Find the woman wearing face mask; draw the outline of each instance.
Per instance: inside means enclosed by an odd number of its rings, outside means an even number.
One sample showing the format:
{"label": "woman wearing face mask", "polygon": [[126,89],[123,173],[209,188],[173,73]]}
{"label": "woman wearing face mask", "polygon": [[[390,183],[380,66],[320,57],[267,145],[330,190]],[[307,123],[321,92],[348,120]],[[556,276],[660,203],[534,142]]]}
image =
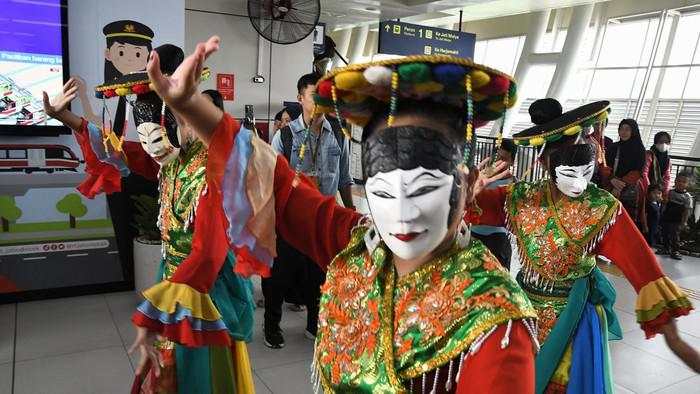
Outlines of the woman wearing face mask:
{"label": "woman wearing face mask", "polygon": [[641,226],[641,220],[645,198],[641,188],[642,171],[645,163],[645,150],[637,122],[633,119],[623,119],[618,126],[619,141],[611,145],[606,151],[606,162],[612,169],[611,178],[605,188],[620,200],[634,222]]}
{"label": "woman wearing face mask", "polygon": [[660,186],[665,200],[671,187],[670,179],[671,177],[671,168],[669,154],[671,139],[670,134],[666,132],[657,132],[654,137],[654,144],[646,153],[646,158],[645,165],[642,171],[642,177],[644,189],[653,184]]}
{"label": "woman wearing face mask", "polygon": [[[240,276],[266,272],[245,248],[236,249],[236,257],[227,242],[221,216],[217,216],[220,206],[207,191],[207,149],[184,122],[163,105],[158,96],[147,88],[149,78],[144,74],[130,76],[146,85],[140,87],[138,82],[121,93],[139,93],[133,103],[133,116],[140,142],[139,152],[129,152],[128,161],[154,160],[160,165],[159,180],[160,203],[159,224],[162,239],[163,255],[155,285],[143,293],[145,300],[139,307],[132,320],[137,327],[137,343],[148,334],[147,329],[158,325],[160,338],[152,347],[141,347],[142,356],[131,393],[254,393],[252,375],[245,342],[252,339],[253,315],[252,287],[249,280]],[[104,153],[100,130],[68,111],[67,104],[76,94],[70,81],[60,96],[50,103],[45,98],[47,113],[94,140],[81,145],[86,158],[100,151]],[[165,45],[155,49],[162,59],[161,70],[170,75],[184,59],[183,51],[174,45]],[[87,173],[98,173],[107,179],[115,167],[97,155],[101,159],[87,160]],[[202,97],[213,105],[222,105],[215,92],[205,92]]]}
{"label": "woman wearing face mask", "polygon": [[[534,331],[529,319],[534,313],[522,292],[481,243],[468,241],[468,230],[460,225],[466,199],[492,181],[462,166],[466,123],[496,119],[516,90],[509,77],[471,62],[449,57],[420,57],[359,65],[330,74],[319,82],[316,100],[323,111],[335,111],[352,123],[364,126],[363,166],[371,215],[363,219],[353,211],[337,205],[333,197],[323,197],[304,176],[290,168],[285,159],[264,146],[251,146],[251,132],[203,101],[192,87],[204,59],[218,48],[218,38],[213,37],[194,52],[170,78],[159,74],[155,57],[148,70],[159,95],[209,143],[210,164],[220,163],[211,170],[223,188],[208,190],[212,194],[223,193],[222,203],[231,229],[243,224],[235,215],[252,200],[228,197],[250,196],[248,186],[260,182],[269,187],[252,202],[259,209],[274,207],[274,215],[268,218],[287,242],[327,269],[327,281],[323,287],[313,371],[316,389],[328,392],[451,392],[532,393],[534,344],[530,336]],[[471,100],[468,81],[483,102],[468,113]],[[229,163],[249,169],[241,175],[234,173]],[[444,93],[433,100],[438,89]]]}
{"label": "woman wearing face mask", "polygon": [[647,235],[650,230],[647,220],[647,201],[646,199],[650,185],[657,185],[661,188],[663,199],[666,200],[669,191],[671,187],[671,168],[669,154],[671,139],[670,134],[666,132],[657,132],[654,137],[654,144],[646,153],[646,158],[642,173],[640,192],[644,198],[644,202],[640,207],[640,221],[642,232]]}
{"label": "woman wearing face mask", "polygon": [[692,307],[686,296],[661,270],[654,255],[620,203],[614,196],[590,183],[596,164],[596,148],[584,142],[583,136],[592,125],[606,119],[609,103],[604,101],[588,104],[563,114],[557,102],[551,98],[533,102],[530,112],[537,125],[512,136],[516,144],[540,147],[540,161],[550,176],[536,183],[520,182],[506,188],[482,191],[477,197],[477,203],[485,211],[480,220],[485,224],[506,224],[515,238],[522,267],[516,278],[538,311],[539,337],[542,348],[536,359],[536,393],[613,393],[608,339],[621,339],[621,331],[612,307],[615,300],[615,289],[596,266],[596,255],[606,256],[619,267],[638,293],[637,318],[647,337],[675,332],[675,326],[670,324],[675,317],[688,314]]}

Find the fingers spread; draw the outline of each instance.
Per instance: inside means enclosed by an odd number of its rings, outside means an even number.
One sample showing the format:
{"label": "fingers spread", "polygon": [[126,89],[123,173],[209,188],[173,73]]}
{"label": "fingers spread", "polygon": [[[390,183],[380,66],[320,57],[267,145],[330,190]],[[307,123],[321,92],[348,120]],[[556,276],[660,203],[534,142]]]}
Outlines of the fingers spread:
{"label": "fingers spread", "polygon": [[43,104],[45,109],[50,107],[50,103],[49,98],[47,92],[43,91],[42,93],[43,99]]}
{"label": "fingers spread", "polygon": [[160,69],[160,60],[158,55],[156,51],[152,51],[150,58],[147,64],[147,71],[150,81],[152,82],[157,93],[161,93],[166,85],[167,82]]}
{"label": "fingers spread", "polygon": [[477,167],[479,170],[483,170],[487,165],[490,160],[490,157],[487,157],[481,161]]}

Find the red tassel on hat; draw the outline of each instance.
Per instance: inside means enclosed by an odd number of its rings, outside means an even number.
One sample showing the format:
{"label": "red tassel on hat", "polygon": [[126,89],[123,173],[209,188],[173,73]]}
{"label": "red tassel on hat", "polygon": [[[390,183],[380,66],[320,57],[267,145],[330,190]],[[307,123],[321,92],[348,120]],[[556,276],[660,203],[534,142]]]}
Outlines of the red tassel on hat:
{"label": "red tassel on hat", "polygon": [[490,95],[501,95],[508,91],[509,86],[510,82],[508,78],[498,75],[493,75],[489,83],[478,90],[479,94]]}
{"label": "red tassel on hat", "polygon": [[322,81],[318,84],[317,93],[320,97],[329,99],[332,98],[332,80],[326,80]]}
{"label": "red tassel on hat", "polygon": [[148,84],[137,84],[132,87],[132,92],[138,95],[139,94],[144,94],[150,92],[150,89]]}

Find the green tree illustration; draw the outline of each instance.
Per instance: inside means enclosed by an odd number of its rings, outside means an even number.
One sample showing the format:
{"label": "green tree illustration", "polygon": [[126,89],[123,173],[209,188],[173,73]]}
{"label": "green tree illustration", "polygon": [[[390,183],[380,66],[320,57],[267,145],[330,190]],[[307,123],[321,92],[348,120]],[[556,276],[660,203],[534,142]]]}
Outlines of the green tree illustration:
{"label": "green tree illustration", "polygon": [[2,232],[9,232],[9,223],[14,222],[20,218],[22,214],[22,210],[16,206],[16,203],[13,196],[2,195],[0,198],[0,219],[2,227]]}
{"label": "green tree illustration", "polygon": [[76,218],[79,218],[85,215],[88,211],[86,206],[82,202],[81,197],[75,193],[71,193],[67,195],[56,204],[56,209],[60,212],[69,215],[70,228],[76,228]]}

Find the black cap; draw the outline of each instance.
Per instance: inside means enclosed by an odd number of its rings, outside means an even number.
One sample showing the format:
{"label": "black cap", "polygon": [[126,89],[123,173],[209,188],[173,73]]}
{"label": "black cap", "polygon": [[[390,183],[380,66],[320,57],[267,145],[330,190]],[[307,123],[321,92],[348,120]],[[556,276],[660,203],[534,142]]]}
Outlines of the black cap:
{"label": "black cap", "polygon": [[131,20],[118,20],[110,23],[103,27],[103,31],[105,38],[110,39],[108,38],[124,37],[142,39],[146,41],[152,41],[154,34],[153,30],[147,26],[139,22]]}

